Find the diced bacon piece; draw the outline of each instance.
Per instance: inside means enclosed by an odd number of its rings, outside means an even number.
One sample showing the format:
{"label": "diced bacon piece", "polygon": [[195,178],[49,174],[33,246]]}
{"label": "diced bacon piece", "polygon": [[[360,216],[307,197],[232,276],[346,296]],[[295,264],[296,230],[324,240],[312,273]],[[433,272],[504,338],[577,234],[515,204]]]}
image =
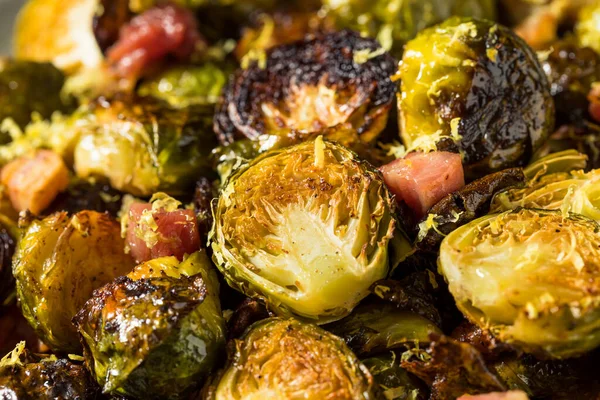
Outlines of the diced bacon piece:
{"label": "diced bacon piece", "polygon": [[474,395],[463,395],[456,400],[529,400],[527,394],[521,391],[510,391],[506,392],[495,392],[486,394]]}
{"label": "diced bacon piece", "polygon": [[[150,203],[133,203],[129,210],[129,223],[127,229],[126,239],[133,257],[138,263],[165,256],[174,256],[183,261],[184,254],[190,254],[200,249],[200,238],[194,210],[182,210],[166,211],[162,209],[152,210]],[[147,218],[152,218],[153,222],[148,223]]]}
{"label": "diced bacon piece", "polygon": [[62,158],[54,152],[49,150],[39,150],[34,155],[21,157],[12,161],[2,168],[0,179],[2,183],[7,189],[10,200],[14,208],[19,212],[29,210],[32,214],[37,215],[50,205],[59,192],[63,191],[67,188],[69,180],[68,170]]}
{"label": "diced bacon piece", "polygon": [[192,11],[170,4],[154,7],[135,17],[127,24],[121,28],[118,41],[108,50],[107,57],[109,64],[120,77],[136,77],[149,65],[170,54],[180,60],[187,60],[197,47],[205,42],[198,31],[195,18]]}
{"label": "diced bacon piece", "polygon": [[448,152],[432,152],[426,153],[416,152],[408,154],[404,159],[399,159],[380,167],[385,182],[391,192],[396,196],[397,200],[402,200],[412,209],[418,218],[424,216],[428,209],[448,194],[460,189],[465,185],[463,168],[460,155]]}

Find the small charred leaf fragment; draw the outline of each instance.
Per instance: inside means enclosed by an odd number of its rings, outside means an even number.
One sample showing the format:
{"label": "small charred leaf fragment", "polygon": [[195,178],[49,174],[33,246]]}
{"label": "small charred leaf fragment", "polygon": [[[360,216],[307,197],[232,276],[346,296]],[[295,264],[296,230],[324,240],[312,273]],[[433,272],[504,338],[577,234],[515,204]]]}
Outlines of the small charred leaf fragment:
{"label": "small charred leaf fragment", "polygon": [[574,398],[587,399],[597,399],[600,394],[600,380],[597,374],[597,362],[598,350],[581,357],[562,360],[539,360],[530,354],[518,357],[507,358],[494,364],[493,368],[511,390],[521,390],[527,393],[530,397],[538,399],[569,400]]}
{"label": "small charred leaf fragment", "polygon": [[327,330],[342,338],[358,357],[368,356],[399,348],[410,349],[429,342],[429,337],[431,333],[441,334],[440,329],[427,319],[411,311],[404,311],[389,303],[379,301],[360,305],[347,317],[341,320],[325,326]]}
{"label": "small charred leaf fragment", "polygon": [[480,328],[479,326],[473,324],[466,320],[464,320],[457,328],[453,330],[451,337],[460,342],[467,343],[475,347],[487,361],[497,359],[499,356],[508,353],[514,353],[515,349],[509,345],[501,342],[493,336],[489,330]]}
{"label": "small charred leaf fragment", "polygon": [[122,193],[112,188],[110,185],[82,180],[77,180],[71,183],[66,191],[59,194],[46,211],[47,215],[61,211],[65,211],[71,214],[86,210],[96,211],[101,213],[107,212],[112,216],[116,218],[122,204]]}
{"label": "small charred leaf fragment", "polygon": [[488,368],[482,356],[476,348],[466,343],[458,342],[446,336],[432,335],[430,345],[425,354],[421,354],[416,358],[410,353],[404,353],[405,361],[401,362],[401,367],[414,374],[426,382],[431,388],[430,400],[453,400],[464,394],[479,394],[506,390],[505,384],[492,372]]}
{"label": "small charred leaf fragment", "polygon": [[254,299],[246,298],[233,313],[227,324],[228,328],[228,334],[229,338],[238,338],[245,332],[247,328],[255,322],[270,317],[270,314],[264,304]]}
{"label": "small charred leaf fragment", "polygon": [[12,257],[14,253],[16,244],[15,240],[5,227],[0,226],[0,308],[6,299],[14,290],[14,279],[12,273]]}
{"label": "small charred leaf fragment", "polygon": [[211,206],[212,200],[218,197],[218,196],[212,182],[207,177],[201,177],[196,183],[193,201],[195,211],[197,216],[199,233],[203,243],[205,241],[207,235],[211,228],[213,221]]}
{"label": "small charred leaf fragment", "polygon": [[100,0],[100,5],[97,9],[92,21],[92,29],[98,45],[102,52],[106,54],[107,49],[113,45],[119,38],[120,29],[128,22],[133,15],[129,7],[130,2],[127,0]]}
{"label": "small charred leaf fragment", "polygon": [[278,46],[262,54],[263,58],[249,63],[247,68],[238,70],[225,88],[218,104],[214,122],[214,128],[222,144],[228,144],[237,139],[247,138],[255,140],[262,134],[275,134],[292,130],[308,133],[317,131],[347,122],[351,122],[365,143],[374,140],[385,125],[397,88],[390,78],[396,70],[396,61],[382,49],[376,40],[365,38],[354,32],[343,31],[325,34],[287,45]]}
{"label": "small charred leaf fragment", "polygon": [[[490,174],[472,182],[457,191],[446,196],[431,208],[422,223],[426,232],[425,236],[420,236],[417,245],[418,249],[436,253],[444,237],[455,229],[477,218],[487,214],[492,200],[496,193],[512,187],[525,185],[525,177],[522,168],[512,168]],[[427,218],[433,216],[433,226],[427,226]]]}
{"label": "small charred leaf fragment", "polygon": [[411,311],[426,318],[439,327],[443,326],[439,311],[435,307],[436,302],[433,293],[435,289],[429,271],[422,271],[416,272],[399,281],[395,280],[381,280],[372,285],[371,291],[380,298],[396,305],[399,309]]}
{"label": "small charred leaf fragment", "polygon": [[400,365],[401,359],[401,355],[396,352],[391,351],[386,353],[362,360],[362,363],[368,368],[376,382],[380,387],[386,400],[424,400],[428,399],[429,391],[426,385],[421,381],[405,370]]}
{"label": "small charred leaf fragment", "polygon": [[29,399],[50,400],[66,400],[75,399],[84,400],[101,398],[100,389],[93,380],[84,366],[71,361],[50,356],[34,355],[22,347],[25,343],[21,342],[10,355],[16,358],[8,357],[0,363],[0,395],[2,399],[21,400]]}
{"label": "small charred leaf fragment", "polygon": [[586,119],[591,119],[588,111],[589,103],[587,96],[594,82],[600,81],[600,57],[592,48],[579,46],[574,40],[567,40],[556,41],[552,46],[552,52],[542,62],[542,66],[550,84],[551,93],[555,101],[557,127],[564,124],[573,124],[581,126]]}

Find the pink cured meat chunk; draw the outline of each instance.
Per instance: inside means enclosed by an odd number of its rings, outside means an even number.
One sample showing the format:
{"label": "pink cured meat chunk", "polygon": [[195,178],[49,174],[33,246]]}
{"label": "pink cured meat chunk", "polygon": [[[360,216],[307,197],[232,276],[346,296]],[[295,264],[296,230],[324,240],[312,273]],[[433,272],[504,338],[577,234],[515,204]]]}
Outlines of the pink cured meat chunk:
{"label": "pink cured meat chunk", "polygon": [[427,153],[415,152],[408,155],[402,159],[398,159],[381,167],[385,183],[398,200],[404,201],[415,213],[418,218],[424,217],[427,210],[448,194],[460,189],[465,185],[463,168],[460,155],[448,152],[431,152]]}
{"label": "pink cured meat chunk", "polygon": [[169,212],[162,210],[156,210],[152,212],[153,218],[157,226],[156,231],[158,241],[155,245],[148,247],[147,243],[138,236],[137,228],[146,229],[152,229],[149,227],[139,223],[144,211],[151,209],[151,205],[147,203],[135,203],[130,207],[129,214],[129,222],[126,239],[133,257],[139,263],[163,256],[174,256],[182,261],[184,254],[190,254],[196,251],[200,248],[200,238],[195,215],[192,210],[177,210]]}

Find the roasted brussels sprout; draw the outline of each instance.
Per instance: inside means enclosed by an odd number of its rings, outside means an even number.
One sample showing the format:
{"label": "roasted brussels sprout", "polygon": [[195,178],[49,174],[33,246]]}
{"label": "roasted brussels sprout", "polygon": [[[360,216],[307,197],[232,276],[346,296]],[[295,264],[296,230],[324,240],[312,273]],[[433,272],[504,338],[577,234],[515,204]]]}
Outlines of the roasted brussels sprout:
{"label": "roasted brussels sprout", "polygon": [[592,3],[582,9],[581,10],[578,17],[578,21],[575,27],[576,36],[581,46],[590,47],[600,54],[600,5],[594,1]]}
{"label": "roasted brussels sprout", "polygon": [[553,44],[550,53],[542,59],[542,66],[549,80],[551,91],[555,104],[557,125],[572,124],[582,126],[584,119],[590,119],[588,112],[589,102],[587,98],[593,83],[600,80],[600,56],[592,49],[588,47],[580,47],[572,40],[563,40]]}
{"label": "roasted brussels sprout", "polygon": [[210,116],[203,108],[197,109],[174,110],[167,108],[164,104],[147,99],[139,100],[125,100],[99,101],[91,108],[88,116],[75,121],[76,129],[80,131],[80,137],[74,149],[74,168],[79,178],[96,177],[107,178],[113,188],[141,196],[148,196],[157,191],[163,191],[172,194],[178,194],[193,185],[197,175],[210,172],[208,157],[216,141],[210,127]]}
{"label": "roasted brussels sprout", "polygon": [[429,385],[431,390],[430,399],[441,400],[451,400],[459,398],[462,394],[478,394],[505,390],[506,386],[493,371],[489,369],[480,353],[471,345],[455,341],[446,336],[432,335],[429,347],[424,351],[409,351],[402,354],[401,367],[419,377]]}
{"label": "roasted brussels sprout", "polygon": [[[40,118],[49,118],[54,111],[59,111],[63,112],[70,111],[74,104],[70,99],[61,97],[61,92],[65,79],[63,73],[51,64],[0,58],[0,123],[6,118],[11,118],[21,129],[30,122],[34,111]],[[1,139],[5,144],[9,139],[5,137]]]}
{"label": "roasted brussels sprout", "polygon": [[385,126],[397,87],[389,77],[395,73],[396,62],[375,40],[360,37],[356,32],[343,31],[321,35],[288,45],[279,46],[259,55],[258,60],[249,61],[247,68],[238,69],[225,88],[218,104],[214,123],[214,127],[222,144],[228,144],[237,139],[248,138],[254,140],[263,134],[287,134],[291,129],[300,133],[309,133],[348,122],[357,130],[363,142],[372,142]]}
{"label": "roasted brussels sprout", "polygon": [[1,399],[20,400],[30,399],[47,400],[92,400],[100,398],[100,389],[91,378],[85,367],[78,363],[65,359],[59,359],[54,356],[43,356],[31,354],[25,347],[25,342],[20,342],[11,353],[7,354],[0,362],[0,395]]}
{"label": "roasted brussels sprout", "polygon": [[407,372],[407,371],[400,367],[401,357],[394,352],[388,352],[362,361],[372,374],[375,381],[381,389],[386,400],[425,400],[429,398],[427,386],[421,381]]}
{"label": "roasted brussels sprout", "polygon": [[105,393],[130,396],[146,399],[177,399],[203,382],[223,355],[225,344],[225,323],[221,313],[218,296],[218,279],[205,253],[198,252],[191,255],[180,264],[175,257],[159,258],[140,265],[127,276],[121,277],[97,290],[73,320],[84,342],[84,352],[88,366]]}
{"label": "roasted brussels sprout", "polygon": [[510,168],[505,170],[490,174],[474,181],[457,191],[446,196],[430,209],[427,215],[419,225],[419,232],[417,238],[417,247],[422,250],[436,252],[444,237],[458,227],[488,213],[492,201],[498,193],[509,188],[523,186],[525,182],[525,176],[521,168]]}
{"label": "roasted brussels sprout", "polygon": [[178,108],[183,108],[196,105],[212,105],[216,103],[223,87],[227,83],[228,69],[214,63],[207,63],[199,66],[181,66],[171,68],[156,76],[151,79],[145,80],[141,83],[138,89],[139,96],[151,96],[166,101],[171,107]]}
{"label": "roasted brussels sprout", "polygon": [[324,10],[327,16],[333,19],[338,28],[348,28],[359,31],[362,35],[377,38],[380,43],[395,56],[401,57],[404,44],[415,37],[422,30],[430,26],[441,22],[454,15],[459,16],[495,19],[496,0],[426,0],[422,1],[414,0],[405,1],[369,0],[324,0]]}
{"label": "roasted brussels sprout", "polygon": [[111,188],[110,185],[86,180],[75,179],[70,182],[66,191],[59,194],[45,211],[48,214],[61,211],[65,211],[72,214],[82,211],[88,210],[100,212],[108,212],[112,217],[117,217],[122,205],[122,193]]}
{"label": "roasted brussels sprout", "polygon": [[553,210],[559,210],[583,215],[593,220],[600,221],[600,203],[598,197],[600,189],[600,170],[593,170],[586,173],[580,170],[575,170],[568,172],[559,172],[537,176],[530,180],[525,188],[514,188],[498,194],[493,200],[492,209],[496,212],[510,210],[520,207]]}
{"label": "roasted brussels sprout", "polygon": [[356,304],[369,293],[369,286],[376,281],[386,277],[390,267],[388,246],[395,232],[394,249],[401,259],[411,249],[400,229],[395,230],[396,223],[392,215],[391,197],[379,173],[364,162],[358,161],[352,152],[336,144],[319,139],[280,150],[267,152],[240,168],[231,176],[214,208],[215,221],[209,238],[214,253],[213,259],[231,286],[250,296],[262,299],[272,311],[282,315],[294,315],[300,318],[323,323],[341,318],[349,313]]}
{"label": "roasted brussels sprout", "polygon": [[134,266],[133,259],[124,253],[124,242],[120,235],[120,225],[106,214],[89,211],[82,211],[69,218],[65,212],[54,214],[42,220],[28,221],[13,258],[13,274],[16,280],[17,293],[23,313],[43,341],[56,351],[76,352],[81,349],[77,333],[70,320],[85,302],[91,297],[93,290],[121,275],[128,273]]}
{"label": "roasted brussels sprout", "polygon": [[552,131],[554,124],[554,107],[547,79],[535,53],[509,29],[488,21],[456,18],[452,18],[441,24],[423,31],[413,40],[407,44],[400,70],[403,91],[399,97],[399,108],[401,115],[401,135],[406,147],[413,148],[433,147],[443,137],[450,137],[456,141],[462,153],[466,176],[472,179],[503,168],[525,165]]}
{"label": "roasted brussels sprout", "polygon": [[230,357],[230,364],[225,370],[215,388],[213,397],[215,400],[257,398],[267,395],[272,398],[292,398],[321,399],[329,398],[346,399],[375,399],[377,388],[369,371],[357,358],[341,339],[311,324],[307,324],[291,319],[270,318],[256,323],[251,326],[243,339],[235,340]]}
{"label": "roasted brussels sprout", "polygon": [[41,62],[51,62],[62,70],[70,73],[85,68],[92,68],[98,66],[102,60],[102,54],[96,42],[92,27],[92,21],[98,5],[98,0],[71,0],[67,1],[45,0],[29,0],[21,10],[15,24],[14,46],[13,51],[17,58]]}
{"label": "roasted brussels sprout", "polygon": [[357,307],[350,316],[325,327],[330,331],[343,339],[352,350],[360,357],[379,353],[398,348],[412,348],[421,344],[427,344],[431,333],[443,333],[433,323],[418,314],[407,311],[403,311],[390,304],[371,303]]}
{"label": "roasted brussels sprout", "polygon": [[600,323],[597,292],[600,253],[598,237],[599,227],[596,222],[579,215],[543,210],[519,209],[483,217],[455,230],[444,239],[440,248],[439,269],[446,279],[459,309],[476,325],[490,327],[492,333],[501,340],[542,356],[560,358],[579,355],[600,345]]}

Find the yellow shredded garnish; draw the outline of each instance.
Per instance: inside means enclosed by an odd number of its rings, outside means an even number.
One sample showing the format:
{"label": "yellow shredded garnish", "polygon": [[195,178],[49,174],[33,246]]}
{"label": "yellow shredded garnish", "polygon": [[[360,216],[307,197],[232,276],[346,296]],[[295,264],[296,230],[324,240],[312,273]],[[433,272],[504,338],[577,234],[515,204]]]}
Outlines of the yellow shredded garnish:
{"label": "yellow shredded garnish", "polygon": [[323,168],[325,165],[325,145],[323,139],[323,138],[320,134],[316,140],[315,139],[314,152],[314,159],[315,157],[314,165],[319,168]]}
{"label": "yellow shredded garnish", "polygon": [[14,366],[22,366],[23,364],[20,358],[23,353],[25,349],[26,341],[20,341],[13,350],[4,356],[0,361],[0,368]]}
{"label": "yellow shredded garnish", "polygon": [[373,58],[377,57],[385,53],[386,49],[382,47],[376,50],[365,49],[354,51],[353,56],[353,61],[358,64],[362,64],[368,61]]}

